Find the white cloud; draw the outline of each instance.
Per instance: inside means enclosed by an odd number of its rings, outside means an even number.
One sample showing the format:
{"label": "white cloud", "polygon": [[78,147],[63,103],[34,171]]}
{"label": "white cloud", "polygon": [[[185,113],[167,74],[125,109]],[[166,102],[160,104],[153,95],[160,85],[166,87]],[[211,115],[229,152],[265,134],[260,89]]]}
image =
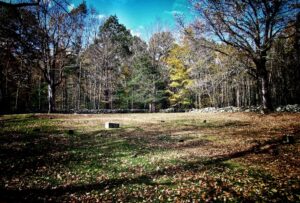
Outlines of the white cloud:
{"label": "white cloud", "polygon": [[100,14],[97,16],[99,20],[104,20],[102,19],[106,18],[106,15],[102,14]]}
{"label": "white cloud", "polygon": [[130,31],[133,36],[135,36],[142,37],[145,32],[145,27],[142,25],[140,25],[134,29],[131,29]]}
{"label": "white cloud", "polygon": [[131,34],[134,36],[140,37],[141,36],[141,32],[140,31],[130,30]]}
{"label": "white cloud", "polygon": [[75,7],[75,5],[74,4],[70,4],[69,6],[68,4],[68,10],[70,11],[74,9]]}

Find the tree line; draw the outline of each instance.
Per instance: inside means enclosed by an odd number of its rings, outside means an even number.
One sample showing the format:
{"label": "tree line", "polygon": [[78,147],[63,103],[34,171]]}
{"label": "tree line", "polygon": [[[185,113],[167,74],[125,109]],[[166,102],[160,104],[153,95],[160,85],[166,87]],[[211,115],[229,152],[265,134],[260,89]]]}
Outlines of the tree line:
{"label": "tree line", "polygon": [[249,1],[230,0],[226,1],[190,1],[198,17],[191,23],[185,23],[182,16],[176,16],[178,27],[181,31],[180,36],[174,36],[171,31],[163,29],[153,33],[147,42],[137,36],[133,36],[128,28],[120,23],[117,16],[110,16],[102,21],[98,18],[95,9],[87,8],[85,1],[68,11],[69,2],[62,0],[21,3],[0,3],[0,113],[23,112],[66,112],[93,109],[147,109],[152,112],[173,107],[176,110],[213,106],[218,107],[231,106],[261,106],[264,111],[269,111],[279,105],[300,103],[300,70],[299,66],[300,26],[299,3],[285,0]]}

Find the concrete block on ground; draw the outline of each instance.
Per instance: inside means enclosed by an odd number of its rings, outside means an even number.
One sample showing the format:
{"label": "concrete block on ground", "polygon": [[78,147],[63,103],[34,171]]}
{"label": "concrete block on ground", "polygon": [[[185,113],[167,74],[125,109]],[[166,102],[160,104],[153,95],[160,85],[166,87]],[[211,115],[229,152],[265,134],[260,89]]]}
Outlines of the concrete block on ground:
{"label": "concrete block on ground", "polygon": [[105,123],[105,127],[106,129],[115,128],[119,128],[120,126],[120,124],[119,123],[115,123],[107,122]]}

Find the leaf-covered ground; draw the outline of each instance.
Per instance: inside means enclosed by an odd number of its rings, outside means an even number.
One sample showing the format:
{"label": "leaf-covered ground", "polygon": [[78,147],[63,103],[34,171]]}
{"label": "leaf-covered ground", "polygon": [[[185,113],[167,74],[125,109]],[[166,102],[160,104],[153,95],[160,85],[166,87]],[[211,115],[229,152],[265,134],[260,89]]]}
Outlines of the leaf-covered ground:
{"label": "leaf-covered ground", "polygon": [[[300,202],[300,114],[278,114],[262,115],[250,113],[178,113],[176,114],[134,114],[78,115],[42,114],[8,115],[0,116],[0,202],[64,202],[209,202],[255,202]],[[121,128],[108,130],[103,128],[106,121],[121,122]],[[287,143],[286,134],[292,137]]]}

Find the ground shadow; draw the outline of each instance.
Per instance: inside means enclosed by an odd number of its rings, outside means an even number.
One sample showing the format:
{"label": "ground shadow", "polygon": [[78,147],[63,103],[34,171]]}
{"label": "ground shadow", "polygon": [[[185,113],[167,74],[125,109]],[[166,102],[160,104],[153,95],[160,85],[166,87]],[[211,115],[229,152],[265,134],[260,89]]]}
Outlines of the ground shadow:
{"label": "ground shadow", "polygon": [[[94,190],[102,191],[103,189],[108,190],[123,185],[140,184],[153,185],[157,184],[152,181],[154,177],[166,175],[171,175],[174,173],[183,173],[187,171],[191,171],[195,170],[199,171],[203,170],[210,170],[210,168],[220,165],[224,166],[223,162],[233,159],[241,157],[254,153],[264,153],[272,149],[275,149],[280,146],[286,144],[283,142],[284,138],[282,137],[276,139],[270,140],[263,143],[260,143],[248,149],[219,156],[211,158],[210,159],[206,158],[199,160],[184,163],[179,165],[174,168],[160,169],[162,170],[155,171],[129,179],[128,178],[110,179],[95,183],[79,185],[74,185],[62,186],[55,188],[33,188],[21,190],[21,191],[17,189],[1,188],[0,192],[2,200],[12,201],[16,202],[33,201],[35,202],[40,200],[43,201],[43,197],[58,197],[66,195],[72,193],[80,192],[81,193],[88,192]],[[244,197],[234,192],[236,191],[229,187],[224,188],[224,190],[230,192],[236,196],[238,200],[245,201],[251,201],[245,197]],[[298,141],[299,139],[299,135],[295,135],[295,140]],[[210,191],[213,192],[214,188],[212,187]]]}

